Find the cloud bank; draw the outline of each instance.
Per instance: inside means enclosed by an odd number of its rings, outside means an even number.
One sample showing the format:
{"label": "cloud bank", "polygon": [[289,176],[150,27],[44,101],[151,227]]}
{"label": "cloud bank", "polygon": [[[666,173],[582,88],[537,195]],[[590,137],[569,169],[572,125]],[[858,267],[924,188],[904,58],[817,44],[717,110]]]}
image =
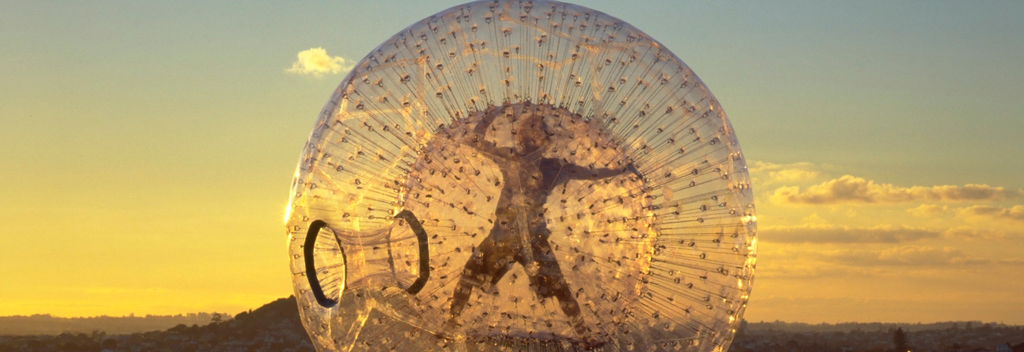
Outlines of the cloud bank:
{"label": "cloud bank", "polygon": [[929,218],[944,214],[946,212],[950,209],[948,206],[931,204],[923,204],[917,207],[908,209],[907,208],[907,212],[918,217]]}
{"label": "cloud bank", "polygon": [[854,227],[827,225],[804,225],[791,227],[769,227],[761,230],[760,238],[765,241],[785,243],[897,243],[913,241],[929,238],[939,238],[941,232],[918,228],[903,226],[883,225],[871,227]]}
{"label": "cloud bank", "polygon": [[286,72],[303,75],[310,75],[315,77],[319,77],[325,74],[335,74],[348,71],[352,69],[354,64],[341,57],[328,55],[325,49],[319,47],[302,51],[297,54],[297,59]]}
{"label": "cloud bank", "polygon": [[769,184],[787,182],[797,182],[813,180],[819,176],[819,172],[813,170],[814,164],[803,162],[788,164],[779,164],[757,161],[756,160],[748,170],[755,182],[761,184]]}
{"label": "cloud bank", "polygon": [[1016,205],[1010,208],[1005,208],[981,205],[976,205],[964,208],[961,208],[958,212],[960,216],[969,217],[982,217],[1000,220],[1005,220],[1019,222],[1024,222],[1024,205]]}
{"label": "cloud bank", "polygon": [[1019,238],[1021,235],[1008,232],[981,228],[982,229],[966,226],[961,226],[957,227],[951,228],[943,232],[943,237],[951,239],[984,240],[1003,240],[1013,238]]}
{"label": "cloud bank", "polygon": [[988,264],[996,263],[996,261],[971,257],[961,250],[951,247],[936,248],[925,246],[903,246],[884,249],[880,251],[857,250],[851,251],[839,251],[824,255],[824,260],[852,266],[936,266],[955,265]]}
{"label": "cloud bank", "polygon": [[775,190],[771,197],[772,201],[781,204],[808,204],[815,205],[849,203],[895,203],[919,201],[991,201],[1021,198],[1023,193],[1019,190],[1008,190],[1002,187],[995,187],[983,184],[970,184],[963,186],[949,185],[901,187],[890,184],[877,183],[873,181],[849,175],[845,175],[837,179],[830,180],[823,183],[811,186],[802,191],[798,186],[782,187]]}

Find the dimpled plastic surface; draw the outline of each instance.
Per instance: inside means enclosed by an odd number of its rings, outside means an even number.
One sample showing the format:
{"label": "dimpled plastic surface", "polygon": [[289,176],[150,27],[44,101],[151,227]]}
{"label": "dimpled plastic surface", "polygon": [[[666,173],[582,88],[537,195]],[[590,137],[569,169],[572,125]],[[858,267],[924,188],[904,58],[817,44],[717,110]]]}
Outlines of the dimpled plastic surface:
{"label": "dimpled plastic surface", "polygon": [[748,300],[756,259],[756,216],[744,157],[727,117],[710,91],[682,61],[652,38],[623,21],[592,9],[550,1],[481,1],[454,7],[418,22],[385,41],[357,64],[324,106],[300,158],[286,215],[290,266],[302,321],[319,351],[380,350],[478,350],[727,351]]}

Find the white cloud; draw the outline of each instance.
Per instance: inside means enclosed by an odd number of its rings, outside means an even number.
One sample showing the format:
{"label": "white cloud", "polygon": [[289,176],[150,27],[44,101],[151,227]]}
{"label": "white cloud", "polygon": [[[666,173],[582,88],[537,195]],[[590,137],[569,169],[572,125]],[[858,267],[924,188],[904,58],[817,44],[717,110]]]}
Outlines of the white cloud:
{"label": "white cloud", "polygon": [[327,54],[325,49],[319,47],[302,51],[297,54],[297,59],[286,72],[304,75],[311,75],[315,77],[319,77],[325,74],[335,74],[350,71],[355,64],[346,59],[338,56],[333,57]]}
{"label": "white cloud", "polygon": [[1021,198],[1023,191],[1008,190],[1002,187],[995,187],[983,184],[968,184],[964,186],[949,185],[901,187],[890,184],[877,183],[873,181],[849,175],[845,175],[837,179],[830,180],[823,183],[811,186],[802,191],[798,186],[781,187],[775,190],[771,197],[772,201],[781,204],[828,204],[851,203],[893,203],[919,201],[937,201],[1000,200]]}

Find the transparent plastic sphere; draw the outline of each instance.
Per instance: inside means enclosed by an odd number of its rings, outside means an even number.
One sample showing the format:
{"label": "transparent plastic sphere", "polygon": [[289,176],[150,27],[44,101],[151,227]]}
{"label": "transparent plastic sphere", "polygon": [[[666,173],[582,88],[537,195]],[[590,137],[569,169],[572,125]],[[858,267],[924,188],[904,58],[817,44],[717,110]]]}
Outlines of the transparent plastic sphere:
{"label": "transparent plastic sphere", "polygon": [[756,258],[756,217],[745,161],[729,121],[718,102],[694,73],[664,46],[624,21],[587,8],[551,1],[478,1],[454,7],[418,22],[388,39],[357,64],[324,106],[299,160],[286,217],[292,277],[303,323],[319,351],[380,350],[627,350],[719,351],[728,349],[749,298]]}

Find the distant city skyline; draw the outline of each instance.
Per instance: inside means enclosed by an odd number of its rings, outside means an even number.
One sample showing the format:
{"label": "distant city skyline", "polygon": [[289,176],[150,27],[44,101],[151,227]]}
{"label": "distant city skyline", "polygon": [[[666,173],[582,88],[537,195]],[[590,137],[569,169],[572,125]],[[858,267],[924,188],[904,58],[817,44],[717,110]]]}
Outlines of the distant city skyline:
{"label": "distant city skyline", "polygon": [[[290,182],[302,147],[322,106],[351,66],[382,41],[416,21],[462,1],[286,3],[128,2],[76,3],[9,1],[0,7],[0,143],[0,307],[0,316],[42,314],[69,316],[176,314],[201,311],[240,312],[292,294],[282,220]],[[651,35],[686,62],[712,90],[729,116],[748,160],[758,208],[759,256],[747,321],[839,322],[850,321],[917,322],[972,320],[1024,324],[1024,240],[1024,147],[1024,67],[1018,61],[1024,54],[1024,2],[838,2],[731,3],[603,0],[574,2],[625,20]]]}

